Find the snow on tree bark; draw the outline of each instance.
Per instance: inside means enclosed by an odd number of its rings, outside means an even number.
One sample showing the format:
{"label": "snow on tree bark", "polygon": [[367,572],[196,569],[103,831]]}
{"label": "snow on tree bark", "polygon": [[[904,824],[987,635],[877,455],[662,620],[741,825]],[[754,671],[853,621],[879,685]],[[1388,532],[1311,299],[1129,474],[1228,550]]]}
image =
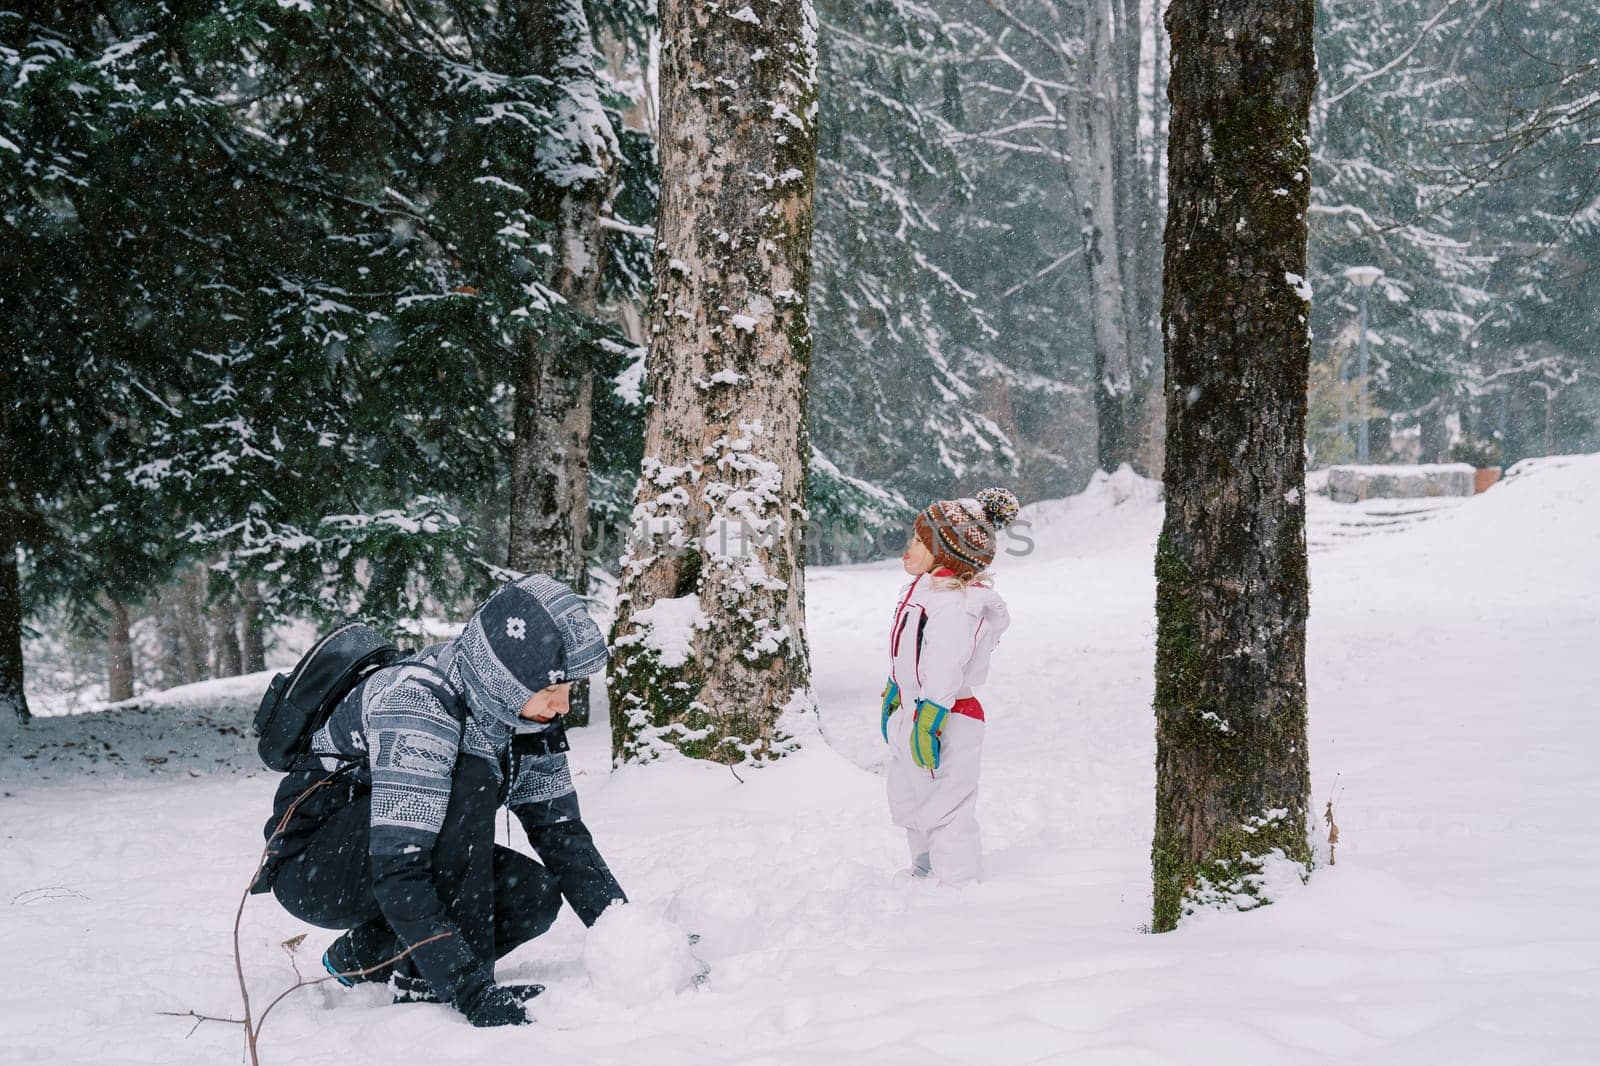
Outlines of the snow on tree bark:
{"label": "snow on tree bark", "polygon": [[1167,384],[1166,518],[1157,553],[1157,797],[1153,849],[1154,931],[1171,930],[1189,906],[1222,899],[1244,908],[1256,904],[1262,861],[1275,853],[1308,864],[1305,633],[1308,608],[1303,453],[1309,347],[1308,306],[1304,291],[1310,175],[1307,113],[1317,77],[1312,42],[1313,0],[1245,0],[1221,7],[1210,0],[1173,0],[1166,17],[1171,40],[1169,182],[1164,305]]}
{"label": "snow on tree bark", "polygon": [[[610,215],[616,184],[617,142],[599,98],[594,47],[582,0],[542,0],[527,5],[519,32],[534,54],[533,68],[551,79],[556,120],[532,183],[536,196],[550,200],[556,222],[548,287],[566,302],[551,317],[550,326],[526,340],[515,400],[507,565],[513,570],[544,573],[561,578],[581,593],[587,590],[586,536],[594,373],[585,325],[597,313],[605,259],[605,235],[600,220]],[[569,722],[588,724],[588,685],[580,684],[572,690]]]}
{"label": "snow on tree bark", "polygon": [[803,623],[803,507],[806,472],[806,376],[811,354],[808,296],[816,155],[816,18],[809,0],[753,0],[736,8],[668,0],[661,7],[661,199],[646,378],[650,398],[644,456],[620,582],[610,685],[615,756],[620,760],[646,758],[667,743],[693,756],[729,763],[778,755],[791,743],[778,724],[782,714],[812,706]]}

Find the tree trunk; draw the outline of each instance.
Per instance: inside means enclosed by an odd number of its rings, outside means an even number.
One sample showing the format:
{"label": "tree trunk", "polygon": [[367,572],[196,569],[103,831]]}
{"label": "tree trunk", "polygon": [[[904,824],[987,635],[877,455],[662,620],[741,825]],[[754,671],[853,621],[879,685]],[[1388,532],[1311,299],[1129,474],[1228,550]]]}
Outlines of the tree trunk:
{"label": "tree trunk", "polygon": [[209,644],[208,623],[204,607],[205,593],[205,577],[203,568],[179,569],[175,584],[161,592],[156,608],[157,624],[161,644],[163,683],[167,687],[199,681],[207,677]]}
{"label": "tree trunk", "polygon": [[206,574],[203,566],[195,566],[185,573],[179,590],[180,614],[179,631],[183,669],[183,679],[186,684],[209,678],[209,656],[210,634],[205,606],[206,594]]}
{"label": "tree trunk", "polygon": [[1144,476],[1158,479],[1164,476],[1166,439],[1165,416],[1165,405],[1163,399],[1163,375],[1154,374],[1141,385],[1141,421],[1139,426],[1138,449],[1133,468]]}
{"label": "tree trunk", "polygon": [[[5,507],[0,506],[0,715],[13,715],[26,722],[32,717],[24,690],[25,671],[22,647],[22,630],[24,615],[21,600],[17,537],[12,516]],[[0,491],[9,491],[9,483],[0,469]],[[0,456],[0,467],[4,465],[4,458]]]}
{"label": "tree trunk", "polygon": [[240,653],[242,670],[247,674],[266,670],[265,651],[265,629],[262,617],[259,591],[252,583],[240,592]]}
{"label": "tree trunk", "polygon": [[[1143,407],[1144,447],[1151,460],[1147,466],[1135,466],[1144,475],[1160,479],[1164,466],[1165,432],[1165,407],[1160,395],[1163,386],[1161,304],[1162,245],[1161,228],[1164,210],[1167,108],[1163,105],[1166,93],[1166,35],[1158,16],[1152,29],[1153,52],[1151,78],[1152,131],[1149,168],[1144,177],[1138,206],[1141,219],[1136,255],[1138,266],[1131,274],[1138,297],[1138,317],[1134,327],[1142,342],[1140,372],[1145,375]],[[1131,120],[1137,123],[1140,114],[1135,110]]]}
{"label": "tree trunk", "polygon": [[621,576],[610,688],[617,759],[647,758],[664,742],[693,756],[727,762],[778,755],[792,742],[778,725],[781,714],[812,707],[803,623],[806,375],[811,355],[808,297],[816,154],[816,19],[808,0],[771,0],[733,14],[683,0],[663,0],[661,15],[661,200],[647,375],[649,396],[644,457]]}
{"label": "tree trunk", "polygon": [[1069,94],[1066,100],[1068,123],[1077,142],[1072,165],[1083,222],[1084,262],[1090,290],[1090,317],[1094,335],[1097,427],[1097,459],[1102,470],[1113,471],[1124,462],[1134,463],[1138,447],[1138,402],[1129,339],[1121,235],[1124,224],[1119,219],[1116,116],[1121,97],[1118,66],[1113,58],[1110,15],[1103,0],[1085,5],[1085,101]]}
{"label": "tree trunk", "polygon": [[[26,723],[32,717],[25,693],[25,666],[22,646],[24,611],[21,596],[18,556],[21,546],[20,516],[13,510],[15,501],[27,498],[27,493],[16,484],[18,472],[12,469],[13,443],[17,438],[10,424],[12,403],[8,400],[0,403],[0,716],[13,715]],[[0,361],[0,382],[8,397],[15,384],[15,376],[7,363]]]}
{"label": "tree trunk", "polygon": [[1112,48],[1117,76],[1111,121],[1114,133],[1118,228],[1115,246],[1121,265],[1123,312],[1136,423],[1130,430],[1137,435],[1130,449],[1135,467],[1143,472],[1152,468],[1140,466],[1149,446],[1146,409],[1147,386],[1156,357],[1150,323],[1158,317],[1156,304],[1158,264],[1150,256],[1159,246],[1155,219],[1148,215],[1147,174],[1141,155],[1139,134],[1142,113],[1141,72],[1143,45],[1143,20],[1141,0],[1113,0],[1111,11]]}
{"label": "tree trunk", "polygon": [[158,687],[164,688],[186,683],[186,666],[177,597],[173,590],[167,589],[159,595],[156,606],[155,619],[159,648],[159,674]]}
{"label": "tree trunk", "polygon": [[231,597],[218,602],[212,609],[212,672],[215,677],[235,677],[242,673],[242,650],[238,634],[239,611],[236,600]]}
{"label": "tree trunk", "polygon": [[108,700],[113,703],[133,698],[133,667],[129,615],[127,608],[123,603],[111,601],[108,608],[107,654]]}
{"label": "tree trunk", "polygon": [[[582,0],[543,0],[529,5],[520,33],[535,57],[534,71],[554,80],[555,98],[579,102],[563,111],[569,126],[558,140],[565,154],[542,169],[533,182],[539,196],[552,202],[557,225],[551,241],[555,251],[549,286],[567,301],[553,316],[549,328],[525,345],[523,368],[516,392],[507,560],[511,570],[544,572],[565,581],[581,594],[587,590],[588,483],[593,374],[587,336],[598,305],[606,249],[601,219],[609,217],[615,188],[616,138],[599,105],[592,40]],[[570,693],[569,721],[575,725],[589,724],[588,685],[580,682]]]}
{"label": "tree trunk", "polygon": [[1545,389],[1544,414],[1543,455],[1552,455],[1556,453],[1555,442],[1556,406],[1557,392],[1553,389]]}
{"label": "tree trunk", "polygon": [[361,596],[360,613],[369,618],[379,620],[384,624],[391,624],[403,614],[407,582],[411,575],[412,559],[402,551],[395,551],[372,560],[368,572],[368,580]]}
{"label": "tree trunk", "polygon": [[1308,608],[1304,484],[1304,431],[1309,358],[1308,305],[1304,297],[1310,175],[1307,121],[1316,75],[1312,39],[1314,0],[1241,0],[1221,7],[1208,0],[1173,0],[1166,15],[1171,41],[1169,182],[1164,304],[1167,388],[1166,518],[1157,553],[1157,777],[1153,930],[1171,930],[1190,905],[1222,899],[1259,899],[1251,876],[1272,851],[1308,864],[1305,637]]}
{"label": "tree trunk", "polygon": [[1423,463],[1438,463],[1446,461],[1450,445],[1448,419],[1450,407],[1441,396],[1422,413],[1419,438],[1419,461]]}

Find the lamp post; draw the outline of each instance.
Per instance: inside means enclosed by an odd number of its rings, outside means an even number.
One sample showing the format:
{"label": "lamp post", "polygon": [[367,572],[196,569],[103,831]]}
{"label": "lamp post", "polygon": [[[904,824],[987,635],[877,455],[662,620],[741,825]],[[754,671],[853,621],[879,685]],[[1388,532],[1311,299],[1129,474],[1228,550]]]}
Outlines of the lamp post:
{"label": "lamp post", "polygon": [[1358,414],[1357,463],[1362,464],[1368,463],[1369,451],[1368,388],[1368,343],[1367,336],[1368,314],[1367,300],[1369,290],[1384,274],[1383,269],[1373,266],[1356,266],[1344,270],[1345,277],[1358,288],[1360,296],[1358,347],[1358,375],[1360,382]]}

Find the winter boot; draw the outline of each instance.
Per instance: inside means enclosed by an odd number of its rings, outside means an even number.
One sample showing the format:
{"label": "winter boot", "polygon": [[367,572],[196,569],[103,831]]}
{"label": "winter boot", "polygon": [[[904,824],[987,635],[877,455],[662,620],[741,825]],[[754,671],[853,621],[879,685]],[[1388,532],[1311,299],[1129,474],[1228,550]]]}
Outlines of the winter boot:
{"label": "winter boot", "polygon": [[931,874],[931,865],[929,855],[925,852],[915,856],[908,867],[895,872],[891,879],[891,884],[897,887],[905,886],[910,884],[927,882]]}
{"label": "winter boot", "polygon": [[350,934],[348,932],[335,940],[324,953],[322,960],[325,970],[341,984],[348,987],[367,982],[382,982],[388,980],[392,968],[387,967],[364,975],[358,975],[354,972],[365,968],[355,955]]}

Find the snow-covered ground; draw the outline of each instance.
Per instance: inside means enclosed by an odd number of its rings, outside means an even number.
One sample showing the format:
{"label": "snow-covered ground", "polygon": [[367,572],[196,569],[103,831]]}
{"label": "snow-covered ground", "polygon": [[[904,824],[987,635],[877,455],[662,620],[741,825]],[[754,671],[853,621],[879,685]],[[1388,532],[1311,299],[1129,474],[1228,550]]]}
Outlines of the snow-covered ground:
{"label": "snow-covered ground", "polygon": [[[380,989],[305,989],[276,1012],[262,1039],[264,1062],[307,1064],[478,1062],[682,1064],[1335,1063],[1595,1063],[1600,992],[1600,785],[1600,455],[1526,463],[1485,495],[1392,522],[1392,501],[1350,508],[1312,499],[1311,720],[1315,805],[1337,796],[1338,860],[1252,914],[1206,915],[1165,936],[1146,936],[1153,779],[1151,558],[1161,507],[1148,483],[1107,478],[1081,496],[1030,508],[1037,551],[998,567],[1016,624],[994,656],[983,797],[988,879],[959,891],[891,882],[906,856],[883,803],[877,716],[885,629],[901,577],[894,562],[812,571],[810,633],[825,740],[770,768],[739,772],[680,760],[610,773],[603,727],[575,733],[579,790],[595,836],[632,896],[703,935],[698,950],[715,968],[705,987],[631,1006],[605,999],[584,975],[585,929],[570,916],[502,964],[501,976],[546,982],[532,1029],[476,1031],[443,1007],[388,1005]],[[245,726],[259,679],[88,717],[47,720],[0,737],[0,934],[9,979],[0,983],[0,1063],[238,1063],[240,1033],[157,1014],[167,1010],[235,1013],[229,930],[241,885],[253,866],[275,777],[254,770]],[[245,959],[258,1001],[293,980],[284,940],[307,929],[263,898],[245,910]],[[301,962],[310,968],[331,933],[311,929]]]}

